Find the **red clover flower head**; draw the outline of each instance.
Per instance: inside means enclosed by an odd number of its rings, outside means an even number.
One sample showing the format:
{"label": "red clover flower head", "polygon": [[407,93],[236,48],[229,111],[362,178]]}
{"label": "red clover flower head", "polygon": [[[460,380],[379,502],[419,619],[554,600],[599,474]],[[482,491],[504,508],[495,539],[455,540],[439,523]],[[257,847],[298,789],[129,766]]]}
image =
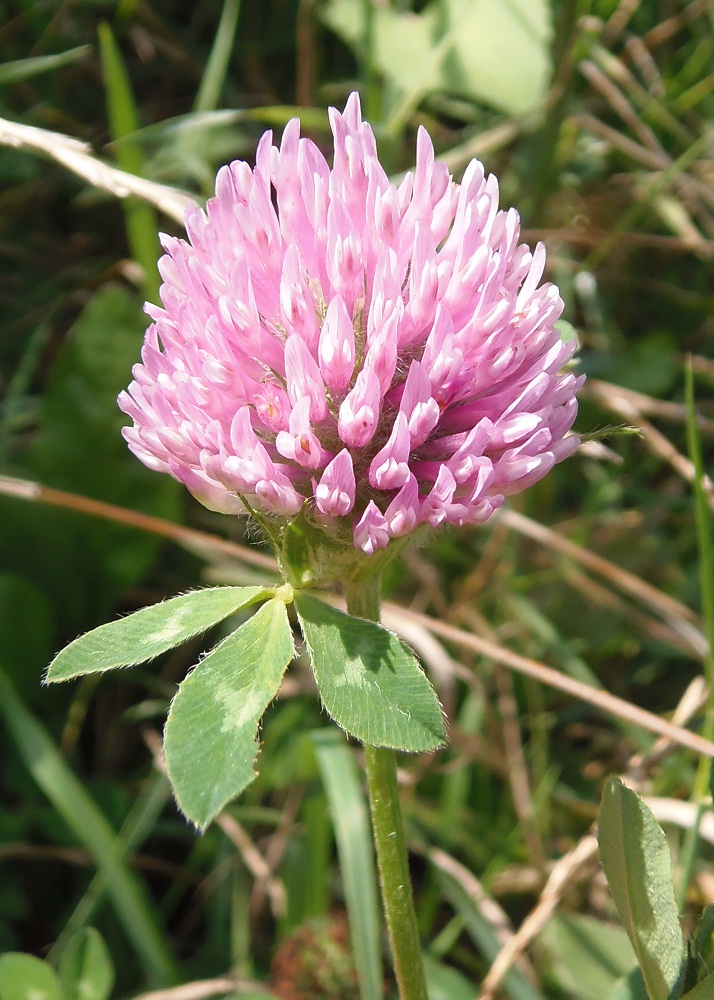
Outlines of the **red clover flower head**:
{"label": "red clover flower head", "polygon": [[226,513],[244,512],[244,502],[287,523],[302,510],[315,526],[348,528],[355,547],[370,555],[421,525],[484,523],[509,495],[534,483],[579,446],[571,433],[582,378],[562,371],[576,344],[563,343],[554,325],[564,307],[556,286],[542,283],[546,250],[519,243],[520,221],[516,210],[498,210],[498,180],[473,159],[458,185],[435,155],[427,131],[419,129],[415,169],[396,186],[381,167],[371,127],[362,121],[358,96],[352,93],[343,112],[329,111],[335,150],[332,170],[313,141],[301,137],[297,118],[287,125],[278,149],[268,131],[258,144],[255,168],[238,160],[218,171],[215,199],[186,211],[188,241],[163,236],[161,307],[146,306],[152,319],[133,381],[118,403],[135,423],[123,430],[131,451],[150,468],[172,474],[209,508]]}

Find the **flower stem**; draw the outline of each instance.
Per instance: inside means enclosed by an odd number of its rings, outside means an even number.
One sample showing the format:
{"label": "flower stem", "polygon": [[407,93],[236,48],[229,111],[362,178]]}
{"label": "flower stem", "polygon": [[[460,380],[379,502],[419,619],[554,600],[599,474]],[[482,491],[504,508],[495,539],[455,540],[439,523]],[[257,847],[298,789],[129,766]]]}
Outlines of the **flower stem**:
{"label": "flower stem", "polygon": [[[400,1000],[428,1000],[412,887],[410,876],[397,779],[396,756],[393,749],[365,745],[365,762],[374,840],[376,849],[382,898]],[[376,621],[380,618],[380,578],[373,578],[367,581],[345,586],[345,594],[348,612],[356,616]]]}

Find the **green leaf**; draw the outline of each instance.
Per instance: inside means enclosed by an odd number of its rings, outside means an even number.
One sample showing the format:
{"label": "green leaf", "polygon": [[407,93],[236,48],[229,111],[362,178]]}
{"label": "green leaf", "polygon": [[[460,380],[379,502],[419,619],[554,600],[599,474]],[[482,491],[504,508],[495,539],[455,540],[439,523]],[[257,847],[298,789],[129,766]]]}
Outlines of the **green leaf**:
{"label": "green leaf", "polygon": [[217,109],[225,81],[235,40],[235,36],[241,4],[241,0],[225,0],[211,51],[194,104],[194,112],[206,112]]}
{"label": "green leaf", "polygon": [[578,1000],[601,1000],[610,993],[618,980],[632,969],[635,959],[629,939],[623,929],[588,916],[573,914],[557,914],[546,926],[539,939],[542,945],[548,949],[552,960],[553,972],[559,984],[567,993],[578,996]]}
{"label": "green leaf", "polygon": [[[170,787],[167,777],[154,769],[142,784],[132,806],[119,831],[114,846],[116,856],[124,861],[131,851],[134,855],[151,834],[170,795]],[[65,923],[48,954],[48,959],[53,965],[74,939],[85,930],[98,904],[103,900],[109,886],[109,877],[105,868],[99,867],[97,872]]]}
{"label": "green leaf", "polygon": [[635,967],[628,975],[623,977],[616,982],[611,992],[606,995],[608,1000],[649,1000],[649,998],[640,967]]}
{"label": "green leaf", "polygon": [[392,632],[373,622],[347,615],[304,593],[295,593],[295,605],[320,694],[326,711],[348,733],[366,744],[410,751],[429,751],[444,744],[446,736],[443,716],[436,694],[413,654]]}
{"label": "green leaf", "polygon": [[142,609],[122,619],[103,625],[76,639],[57,655],[48,668],[46,680],[50,682],[62,681],[82,675],[145,662],[203,632],[242,608],[270,595],[270,591],[262,586],[246,587],[220,587],[194,591]]}
{"label": "green leaf", "polygon": [[697,984],[697,986],[683,996],[680,1000],[711,1000],[714,996],[714,973]]}
{"label": "green leaf", "polygon": [[709,904],[704,909],[696,929],[696,933],[690,947],[692,956],[696,961],[700,974],[713,972],[714,968],[714,904]]}
{"label": "green leaf", "polygon": [[67,997],[83,1000],[107,1000],[111,993],[115,978],[113,964],[106,945],[100,934],[93,928],[87,928],[75,936],[68,945],[59,962],[59,972]]}
{"label": "green leaf", "polygon": [[362,778],[353,756],[342,735],[332,728],[311,733],[335,832],[354,955],[360,986],[360,1000],[380,1000],[384,996],[380,940],[380,913],[376,890],[377,884],[369,814],[362,788]]}
{"label": "green leaf", "polygon": [[171,706],[166,726],[164,744],[168,773],[180,808],[190,820],[203,830],[229,801],[243,791],[256,775],[253,764],[258,751],[257,728],[263,713],[278,691],[282,677],[295,652],[284,600],[274,598],[266,603],[245,623],[203,659],[181,684]]}
{"label": "green leaf", "polygon": [[[509,114],[521,114],[545,98],[551,72],[549,47],[551,32],[550,8],[547,0],[433,0],[420,13],[395,9],[395,5],[379,4],[371,11],[373,47],[370,57],[376,67],[402,94],[434,92],[450,92],[478,100]],[[366,5],[347,0],[328,0],[323,16],[328,25],[354,49],[359,51],[367,36]]]}
{"label": "green leaf", "polygon": [[[106,285],[90,299],[65,337],[44,384],[36,431],[13,444],[14,472],[53,487],[175,521],[180,520],[180,502],[184,489],[168,475],[158,475],[144,466],[129,451],[119,432],[126,419],[116,405],[117,394],[129,381],[131,366],[138,358],[146,323],[137,296],[117,285]],[[126,592],[148,577],[165,540],[135,528],[79,513],[4,496],[0,498],[0,547],[4,572],[24,577],[47,598],[60,635],[75,635],[107,619]],[[60,644],[55,637],[51,642],[50,655]]]}
{"label": "green leaf", "polygon": [[646,804],[619,780],[613,779],[605,786],[599,816],[599,843],[601,859],[620,918],[630,938],[651,1000],[667,1000],[680,982],[685,960],[685,947],[673,891],[670,854],[665,836]]}
{"label": "green leaf", "polygon": [[474,984],[461,973],[455,969],[444,964],[429,954],[423,954],[423,961],[429,1000],[474,1000]]}
{"label": "green leaf", "polygon": [[27,709],[0,667],[0,713],[4,718],[6,729],[33,778],[76,837],[92,856],[98,869],[106,879],[107,889],[116,913],[152,982],[162,986],[176,979],[175,966],[167,945],[167,938],[159,928],[155,912],[140,878],[121,857],[116,833],[64,759],[42,725]]}
{"label": "green leaf", "polygon": [[31,955],[14,952],[9,952],[0,956],[0,1000],[65,1000],[61,985],[53,969],[45,962]]}

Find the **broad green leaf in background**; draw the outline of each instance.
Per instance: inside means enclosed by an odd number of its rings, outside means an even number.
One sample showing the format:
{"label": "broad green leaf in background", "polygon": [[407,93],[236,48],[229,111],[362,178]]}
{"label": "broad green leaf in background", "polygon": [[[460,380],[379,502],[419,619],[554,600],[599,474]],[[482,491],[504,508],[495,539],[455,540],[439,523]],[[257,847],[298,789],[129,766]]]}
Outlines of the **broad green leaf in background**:
{"label": "broad green leaf in background", "polygon": [[442,963],[429,954],[423,954],[423,960],[429,1000],[474,1000],[474,984],[459,971]]}
{"label": "broad green leaf in background", "polygon": [[606,996],[606,1000],[650,1000],[642,975],[640,967],[635,967],[628,975],[623,977],[615,983],[613,989]]}
{"label": "broad green leaf in background", "polygon": [[714,973],[700,982],[693,989],[682,996],[680,1000],[711,1000],[714,996]]}
{"label": "broad green leaf in background", "polygon": [[362,779],[352,754],[341,733],[332,728],[311,733],[317,759],[328,800],[336,839],[355,961],[359,978],[361,1000],[380,1000],[384,996],[380,940],[380,913],[376,890],[376,873],[368,809],[362,789]]}
{"label": "broad green leaf in background", "polygon": [[274,598],[262,606],[253,616],[202,660],[181,684],[171,706],[166,726],[164,745],[168,772],[179,805],[184,814],[201,829],[205,828],[227,803],[245,789],[256,776],[253,764],[259,748],[257,734],[260,719],[277,692],[284,673],[294,654],[294,645],[284,600]]}
{"label": "broad green leaf in background", "polygon": [[114,984],[114,968],[107,946],[99,933],[93,928],[86,928],[71,940],[61,958],[59,964],[59,973],[67,997],[79,1000],[108,1000]]}
{"label": "broad green leaf in background", "polygon": [[84,674],[133,665],[147,661],[205,631],[240,609],[269,596],[271,591],[261,587],[218,587],[194,591],[142,609],[122,619],[103,625],[76,639],[56,656],[50,665],[46,678],[48,682],[62,681]]}
{"label": "broad green leaf in background", "polygon": [[623,929],[588,916],[573,914],[557,914],[545,927],[538,941],[548,949],[553,967],[553,973],[564,990],[582,1000],[601,1000],[608,995],[620,978],[630,972],[636,960],[629,939]]}
{"label": "broad green leaf in background", "polygon": [[630,938],[651,1000],[668,1000],[681,981],[686,951],[673,890],[670,853],[665,836],[646,804],[619,780],[612,778],[605,787],[599,813],[599,845],[602,862],[619,916]]}
{"label": "broad green leaf in background", "polygon": [[[549,0],[433,0],[419,13],[398,11],[393,5],[381,4],[374,6],[372,35],[375,47],[371,57],[376,69],[395,85],[402,94],[424,91],[453,93],[477,100],[508,114],[522,114],[544,98],[551,74],[550,55],[551,18]],[[327,24],[353,48],[358,50],[366,36],[365,5],[351,0],[329,0],[323,15]],[[442,59],[434,59],[434,53],[447,40]]]}
{"label": "broad green leaf in background", "polygon": [[714,904],[709,904],[704,909],[700,919],[693,939],[690,944],[690,951],[693,959],[696,963],[697,970],[700,976],[714,971]]}
{"label": "broad green leaf in background", "polygon": [[322,701],[327,712],[345,731],[364,743],[410,751],[429,751],[443,745],[446,737],[444,720],[437,696],[413,654],[394,634],[376,623],[350,616],[304,593],[295,593],[295,606]]}
{"label": "broad green leaf in background", "polygon": [[119,919],[150,979],[158,985],[170,984],[175,978],[175,967],[165,937],[159,929],[154,911],[141,880],[116,851],[116,835],[107,820],[63,758],[45,729],[23,704],[4,672],[0,668],[0,714],[4,719],[5,726],[29,772],[80,843],[89,851],[98,869],[106,877],[107,891]]}
{"label": "broad green leaf in background", "polygon": [[[37,414],[38,427],[28,439],[13,446],[13,473],[47,485],[176,521],[179,517],[180,485],[168,476],[161,476],[143,466],[129,451],[120,433],[126,420],[116,405],[117,394],[131,378],[131,365],[137,361],[146,323],[138,298],[117,285],[106,285],[90,299],[68,333],[54,360]],[[165,542],[144,532],[83,515],[9,497],[0,497],[0,549],[3,554],[3,571],[26,579],[48,600],[57,630],[51,641],[51,653],[67,638],[109,617],[123,594],[146,577]],[[14,661],[7,668],[16,672]]]}
{"label": "broad green leaf in background", "polygon": [[53,969],[45,962],[31,955],[17,952],[9,952],[0,956],[0,1000],[67,1000],[64,994],[59,980]]}

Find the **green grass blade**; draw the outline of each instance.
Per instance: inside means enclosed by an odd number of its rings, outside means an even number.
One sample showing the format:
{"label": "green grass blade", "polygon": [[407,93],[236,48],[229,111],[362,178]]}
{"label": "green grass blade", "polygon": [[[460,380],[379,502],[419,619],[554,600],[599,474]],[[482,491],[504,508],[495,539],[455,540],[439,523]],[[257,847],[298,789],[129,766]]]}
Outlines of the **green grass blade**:
{"label": "green grass blade", "polygon": [[[109,25],[104,22],[99,25],[98,32],[103,75],[106,93],[108,119],[113,140],[120,140],[138,131],[140,124],[139,116],[126,67]],[[131,199],[124,199],[122,203],[129,245],[132,256],[142,269],[144,277],[144,291],[149,300],[158,302],[159,279],[157,263],[160,252],[156,214],[148,204]],[[138,145],[128,143],[116,145],[116,158],[120,169],[144,177],[144,165],[142,149]]]}
{"label": "green grass blade", "polygon": [[[152,831],[170,795],[170,786],[165,774],[155,772],[141,785],[141,790],[114,843],[114,849],[117,860],[125,859],[129,853],[138,849]],[[108,885],[107,873],[101,869],[93,878],[83,897],[79,901],[64,927],[59,937],[48,954],[47,960],[54,964],[71,940],[88,925],[97,906],[103,897]]]}
{"label": "green grass blade", "polygon": [[335,730],[321,730],[312,734],[316,755],[334,826],[352,941],[360,988],[361,1000],[382,1000],[383,994],[380,948],[380,913],[376,890],[377,882],[368,812],[361,786],[361,778],[351,753],[341,734]]}
{"label": "green grass blade", "polygon": [[234,43],[241,2],[241,0],[225,0],[212,48],[193,108],[195,112],[213,111],[218,107]]}
{"label": "green grass blade", "polygon": [[67,66],[85,57],[92,50],[90,45],[81,45],[60,53],[33,57],[5,62],[0,67],[0,85],[5,85],[29,79],[38,75]]}
{"label": "green grass blade", "polygon": [[687,434],[689,455],[695,470],[694,487],[697,539],[698,546],[702,609],[710,651],[705,663],[710,692],[714,686],[714,534],[712,528],[712,516],[709,504],[709,496],[704,484],[705,471],[700,440],[697,427],[697,421],[691,360],[688,360],[685,371],[686,380]]}
{"label": "green grass blade", "polygon": [[80,842],[91,854],[99,870],[106,877],[107,888],[117,915],[134,947],[149,979],[157,985],[166,985],[177,980],[177,970],[164,938],[156,922],[152,906],[138,877],[117,855],[115,832],[60,754],[46,730],[24,705],[4,672],[0,667],[0,713],[24,763],[39,786]]}
{"label": "green grass blade", "polygon": [[[486,960],[491,964],[503,946],[491,924],[480,911],[477,903],[454,877],[438,868],[435,874],[445,899],[449,901],[457,913],[461,914],[467,932],[480,950]],[[529,983],[517,967],[512,967],[504,978],[501,992],[512,1000],[545,1000],[545,996],[534,986]]]}
{"label": "green grass blade", "polygon": [[[714,736],[714,559],[712,519],[708,493],[704,485],[705,472],[700,439],[697,426],[693,371],[690,357],[685,366],[685,394],[687,413],[687,439],[689,456],[694,468],[694,483],[695,515],[702,611],[709,650],[704,662],[704,668],[708,689],[708,697],[701,734],[710,739]],[[709,794],[712,777],[712,762],[710,758],[702,756],[699,761],[694,787],[693,798],[698,807],[694,824],[687,830],[681,854],[682,876],[678,889],[677,900],[681,909],[693,874],[699,841],[699,833],[705,806],[705,798]]]}

